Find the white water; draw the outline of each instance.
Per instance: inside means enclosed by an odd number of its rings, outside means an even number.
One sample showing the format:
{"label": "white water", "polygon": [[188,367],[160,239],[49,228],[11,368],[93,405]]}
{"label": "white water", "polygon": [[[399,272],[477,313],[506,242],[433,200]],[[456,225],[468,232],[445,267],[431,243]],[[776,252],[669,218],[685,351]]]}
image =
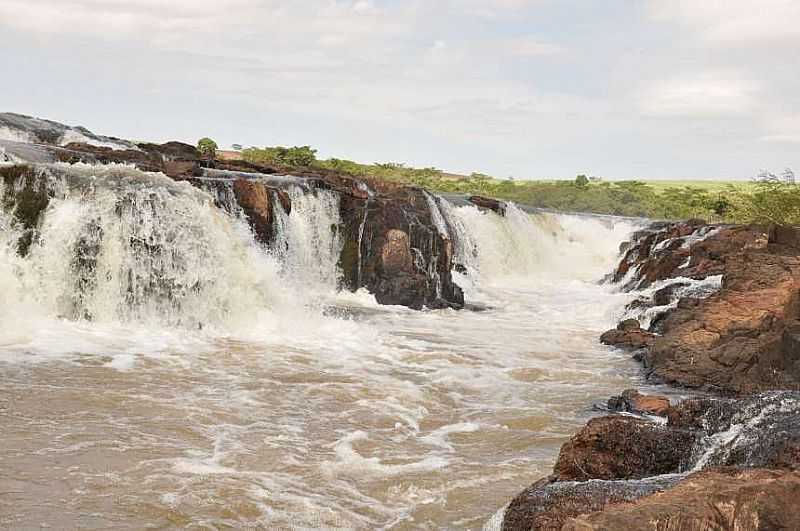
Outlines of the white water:
{"label": "white water", "polygon": [[[436,199],[443,224],[468,272],[461,279],[469,300],[490,306],[482,312],[444,310],[424,312],[376,305],[368,293],[337,293],[335,259],[341,244],[329,228],[338,221],[335,195],[295,196],[291,214],[281,216],[277,251],[267,252],[254,243],[246,225],[214,208],[209,195],[161,177],[114,165],[108,168],[78,167],[69,170],[71,184],[50,203],[39,240],[25,259],[14,253],[15,234],[8,215],[0,219],[0,417],[5,432],[0,457],[0,492],[10,492],[0,504],[0,525],[116,528],[246,526],[318,528],[478,528],[531,481],[549,472],[559,446],[590,416],[589,405],[639,382],[639,368],[624,355],[597,342],[631,296],[595,283],[615,265],[617,246],[633,228],[627,222],[552,215],[530,216],[510,205],[507,219],[470,207],[455,208]],[[85,275],[75,257],[80,244],[96,262],[97,275]],[[349,317],[334,317],[320,303],[348,308]]]}

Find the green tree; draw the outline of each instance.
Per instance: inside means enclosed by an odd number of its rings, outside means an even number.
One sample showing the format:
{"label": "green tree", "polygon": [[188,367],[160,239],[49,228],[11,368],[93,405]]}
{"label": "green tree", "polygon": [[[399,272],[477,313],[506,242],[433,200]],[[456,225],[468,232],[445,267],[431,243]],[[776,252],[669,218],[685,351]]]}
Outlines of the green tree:
{"label": "green tree", "polygon": [[584,174],[578,174],[575,180],[575,184],[579,187],[582,188],[586,188],[589,184],[589,178]]}
{"label": "green tree", "polygon": [[204,137],[199,140],[197,144],[197,148],[201,155],[202,156],[208,158],[213,158],[215,157],[218,146],[216,142],[210,138]]}

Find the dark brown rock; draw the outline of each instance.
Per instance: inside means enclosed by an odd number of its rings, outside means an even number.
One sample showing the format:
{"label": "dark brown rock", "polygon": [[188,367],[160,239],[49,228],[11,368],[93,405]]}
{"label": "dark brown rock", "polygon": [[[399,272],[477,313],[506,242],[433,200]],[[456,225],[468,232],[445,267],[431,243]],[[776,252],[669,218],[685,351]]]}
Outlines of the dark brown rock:
{"label": "dark brown rock", "polygon": [[236,179],[233,184],[234,193],[238,203],[244,212],[258,240],[268,245],[273,241],[275,216],[275,200],[280,201],[280,205],[287,214],[291,212],[291,200],[285,191],[271,187],[262,182],[244,179]]}
{"label": "dark brown rock", "polygon": [[507,206],[506,203],[495,199],[482,196],[473,195],[468,198],[468,201],[481,208],[490,210],[502,216],[505,216]]}
{"label": "dark brown rock", "polygon": [[693,433],[630,417],[610,416],[593,419],[577,434],[562,446],[560,454],[554,469],[554,476],[558,481],[599,479],[631,479],[675,472],[686,459],[695,440]]}

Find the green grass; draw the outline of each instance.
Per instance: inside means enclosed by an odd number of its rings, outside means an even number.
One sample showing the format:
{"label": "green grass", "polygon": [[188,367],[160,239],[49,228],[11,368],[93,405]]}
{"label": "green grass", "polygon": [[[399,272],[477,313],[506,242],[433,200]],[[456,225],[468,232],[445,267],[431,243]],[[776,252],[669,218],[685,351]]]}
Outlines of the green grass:
{"label": "green grass", "polygon": [[753,182],[749,181],[719,180],[642,180],[648,185],[657,193],[670,189],[689,187],[700,189],[710,193],[715,193],[727,191],[731,186],[736,188],[749,189],[753,187]]}

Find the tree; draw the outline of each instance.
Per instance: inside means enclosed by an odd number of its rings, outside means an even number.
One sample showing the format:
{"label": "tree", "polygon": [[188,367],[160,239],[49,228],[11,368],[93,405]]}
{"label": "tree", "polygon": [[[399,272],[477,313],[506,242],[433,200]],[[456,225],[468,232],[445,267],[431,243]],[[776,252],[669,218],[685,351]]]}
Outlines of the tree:
{"label": "tree", "polygon": [[580,174],[576,176],[575,183],[577,187],[583,188],[587,187],[589,183],[589,179],[586,175],[582,174]]}
{"label": "tree", "polygon": [[197,144],[197,148],[201,155],[202,156],[208,158],[213,158],[215,157],[218,146],[215,141],[207,137],[204,137],[199,140]]}

